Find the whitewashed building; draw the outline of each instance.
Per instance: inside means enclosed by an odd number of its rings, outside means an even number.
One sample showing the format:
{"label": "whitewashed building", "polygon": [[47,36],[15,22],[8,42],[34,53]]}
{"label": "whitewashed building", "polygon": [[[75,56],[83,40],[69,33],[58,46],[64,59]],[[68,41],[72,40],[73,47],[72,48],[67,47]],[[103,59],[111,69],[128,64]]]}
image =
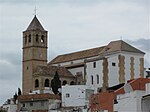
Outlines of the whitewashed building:
{"label": "whitewashed building", "polygon": [[114,111],[121,112],[129,111],[136,112],[149,112],[150,110],[150,83],[148,83],[144,86],[146,86],[146,90],[136,90],[128,92],[124,94],[117,95],[117,102],[119,102],[114,105]]}
{"label": "whitewashed building", "polygon": [[128,80],[141,77],[144,77],[144,55],[145,53],[139,50],[125,42],[121,40],[116,40],[118,41],[113,41],[108,44],[108,45],[100,47],[90,49],[72,53],[68,54],[60,55],[58,56],[49,63],[50,65],[67,67],[66,68],[75,76],[76,76],[76,83],[79,84],[85,84],[89,86],[91,86],[95,88],[102,87],[108,87],[116,85],[120,83],[124,83]]}
{"label": "whitewashed building", "polygon": [[62,107],[70,107],[79,108],[84,110],[85,109],[87,110],[89,107],[89,103],[90,95],[94,93],[94,90],[92,88],[88,87],[85,85],[70,85],[72,86],[67,85],[66,86],[62,86]]}

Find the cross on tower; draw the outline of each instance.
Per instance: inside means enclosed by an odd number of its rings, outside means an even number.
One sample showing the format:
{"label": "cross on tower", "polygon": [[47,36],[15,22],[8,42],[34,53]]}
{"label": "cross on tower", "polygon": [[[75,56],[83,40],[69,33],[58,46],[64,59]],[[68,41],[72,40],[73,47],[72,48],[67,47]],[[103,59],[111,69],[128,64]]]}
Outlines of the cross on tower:
{"label": "cross on tower", "polygon": [[35,5],[34,14],[35,16],[37,13],[37,9]]}

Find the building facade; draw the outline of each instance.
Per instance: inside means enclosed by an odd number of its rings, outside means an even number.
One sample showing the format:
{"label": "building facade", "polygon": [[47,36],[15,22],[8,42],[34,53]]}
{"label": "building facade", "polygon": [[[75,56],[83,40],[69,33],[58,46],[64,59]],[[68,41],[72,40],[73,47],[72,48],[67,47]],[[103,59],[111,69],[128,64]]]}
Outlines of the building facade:
{"label": "building facade", "polygon": [[23,94],[27,94],[33,91],[38,90],[42,93],[46,88],[50,89],[51,81],[57,71],[60,77],[61,84],[70,84],[85,85],[90,86],[96,90],[101,87],[105,88],[122,83],[124,83],[128,80],[136,78],[144,77],[144,55],[145,53],[130,45],[122,40],[112,41],[107,45],[105,46],[89,49],[72,53],[59,55],[48,63],[47,62],[47,56],[48,40],[47,31],[43,27],[37,17],[35,16],[29,25],[27,29],[23,33],[23,61],[22,68],[23,72],[22,82]]}

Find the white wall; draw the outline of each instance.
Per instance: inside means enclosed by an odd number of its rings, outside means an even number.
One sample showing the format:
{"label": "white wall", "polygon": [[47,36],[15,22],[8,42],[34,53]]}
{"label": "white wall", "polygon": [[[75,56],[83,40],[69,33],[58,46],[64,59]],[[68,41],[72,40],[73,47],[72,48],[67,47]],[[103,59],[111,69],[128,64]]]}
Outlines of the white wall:
{"label": "white wall", "polygon": [[[87,69],[86,68],[87,78],[86,76],[87,80],[86,85],[88,86],[92,86],[95,88],[102,87],[103,81],[103,71],[102,73],[103,67],[102,68],[103,64],[102,66],[103,60],[99,60],[97,61],[93,61],[96,62],[96,66],[94,69],[93,64],[93,62],[90,62],[86,63]],[[99,75],[99,84],[97,84],[97,76],[95,75]],[[91,76],[93,75],[93,82],[94,80],[93,86],[92,84]]]}
{"label": "white wall", "polygon": [[[120,54],[112,54],[114,55],[109,55],[107,59],[108,59],[108,79],[109,87],[113,86],[117,84],[119,84],[119,70],[118,63],[119,65],[118,55]],[[112,66],[112,63],[115,63],[115,66]]]}
{"label": "white wall", "polygon": [[128,93],[127,93],[120,95],[117,96],[117,100],[118,104],[114,104],[114,111],[123,112],[130,112],[128,111],[137,112],[141,112],[141,103],[142,97],[145,93],[145,91],[135,90],[137,91],[135,91]]}
{"label": "white wall", "polygon": [[[62,86],[62,106],[64,107],[68,107],[75,106],[73,107],[79,106],[79,107],[87,105],[86,96],[86,89],[89,88],[85,85],[70,85],[72,86],[65,85],[67,86]],[[66,97],[66,94],[69,94],[69,97]]]}
{"label": "white wall", "polygon": [[144,56],[140,54],[130,53],[124,52],[121,54],[125,56],[125,77],[126,81],[130,79],[131,78],[130,75],[130,58],[133,57],[134,57],[134,74],[135,74],[134,78],[139,78],[140,76],[140,58],[143,58]]}

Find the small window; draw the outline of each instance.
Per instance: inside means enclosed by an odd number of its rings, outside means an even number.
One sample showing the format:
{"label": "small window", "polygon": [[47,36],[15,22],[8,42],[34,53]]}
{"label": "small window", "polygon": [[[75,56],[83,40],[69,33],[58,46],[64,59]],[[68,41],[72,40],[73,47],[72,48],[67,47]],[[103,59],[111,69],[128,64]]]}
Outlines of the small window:
{"label": "small window", "polygon": [[31,42],[31,35],[29,35],[29,42]]}
{"label": "small window", "polygon": [[71,61],[71,64],[73,64],[73,61]]}
{"label": "small window", "polygon": [[70,85],[75,85],[75,83],[76,82],[72,81],[71,80]]}
{"label": "small window", "polygon": [[30,103],[30,106],[33,106],[33,103]]}
{"label": "small window", "polygon": [[42,35],[41,38],[41,43],[44,43],[44,35]]}
{"label": "small window", "polygon": [[49,87],[49,79],[46,79],[44,85],[45,87]]}
{"label": "small window", "polygon": [[40,41],[39,40],[38,41],[39,37],[37,33],[36,38],[36,42]]}
{"label": "small window", "polygon": [[115,64],[113,61],[112,66],[116,66],[116,62]]}
{"label": "small window", "polygon": [[97,84],[99,84],[99,75],[98,74],[96,75],[97,79]]}
{"label": "small window", "polygon": [[39,87],[39,80],[37,78],[35,81],[35,88]]}
{"label": "small window", "polygon": [[25,45],[27,42],[27,36],[25,36]]}
{"label": "small window", "polygon": [[23,102],[23,107],[25,107],[25,104]]}
{"label": "small window", "polygon": [[27,65],[27,69],[28,71],[28,67]]}
{"label": "small window", "polygon": [[96,68],[96,62],[93,62],[93,68]]}
{"label": "small window", "polygon": [[67,81],[65,79],[62,84],[62,85],[66,85],[67,83]]}
{"label": "small window", "polygon": [[68,93],[66,93],[66,98],[69,98],[70,96],[70,94]]}
{"label": "small window", "polygon": [[94,81],[93,83],[93,74],[91,77],[91,83],[93,86]]}

